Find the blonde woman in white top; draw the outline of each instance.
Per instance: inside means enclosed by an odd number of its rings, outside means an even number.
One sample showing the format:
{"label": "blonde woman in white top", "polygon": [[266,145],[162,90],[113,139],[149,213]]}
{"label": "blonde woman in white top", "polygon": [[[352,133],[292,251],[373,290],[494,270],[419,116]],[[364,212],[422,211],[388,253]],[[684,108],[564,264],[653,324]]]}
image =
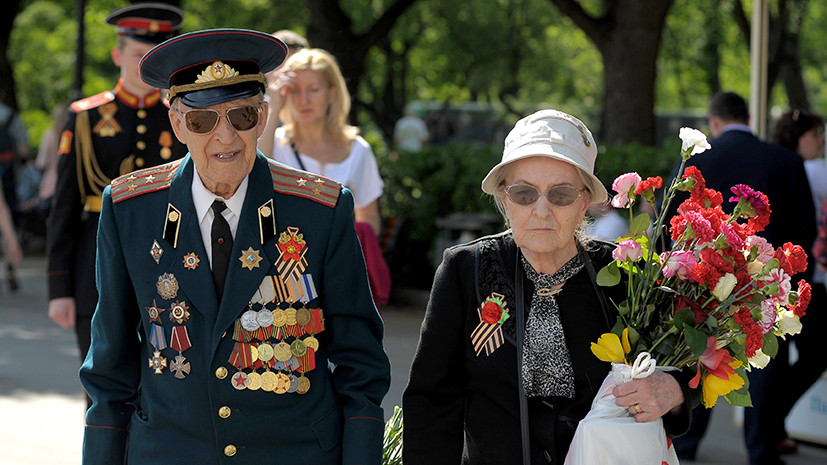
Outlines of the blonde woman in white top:
{"label": "blonde woman in white top", "polygon": [[303,49],[290,56],[281,69],[277,82],[271,83],[268,87],[272,102],[284,102],[280,109],[272,104],[268,126],[259,142],[259,148],[276,161],[333,179],[342,183],[353,191],[355,203],[355,221],[368,223],[376,235],[380,233],[381,221],[377,200],[382,194],[383,185],[372,150],[365,140],[358,135],[359,129],[346,123],[350,108],[350,96],[340,70],[333,56],[321,49]]}

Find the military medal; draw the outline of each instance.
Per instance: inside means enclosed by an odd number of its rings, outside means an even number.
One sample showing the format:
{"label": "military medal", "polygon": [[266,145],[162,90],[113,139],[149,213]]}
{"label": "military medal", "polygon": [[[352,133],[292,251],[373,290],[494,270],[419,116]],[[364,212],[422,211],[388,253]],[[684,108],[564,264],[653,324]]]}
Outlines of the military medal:
{"label": "military medal", "polygon": [[300,285],[301,289],[302,296],[300,300],[304,303],[308,303],[309,302],[317,297],[316,291],[312,276],[309,274],[302,274],[298,281]]}
{"label": "military medal", "polygon": [[257,347],[258,353],[258,359],[265,363],[270,361],[274,355],[273,347],[267,342],[263,342]]}
{"label": "military medal", "polygon": [[279,379],[277,375],[271,371],[268,370],[260,375],[261,381],[261,389],[268,392],[272,392],[279,387]]}
{"label": "military medal", "polygon": [[145,307],[149,315],[150,322],[154,322],[161,323],[160,317],[160,313],[166,310],[162,308],[157,308],[156,303],[154,299],[150,307]]}
{"label": "military medal", "polygon": [[294,393],[298,390],[299,382],[298,377],[292,374],[288,374],[289,382],[289,386],[287,392],[290,393]]}
{"label": "military medal", "polygon": [[239,260],[241,261],[242,267],[252,271],[254,268],[258,268],[259,264],[262,260],[258,250],[255,250],[251,247],[244,251],[243,250]]}
{"label": "military medal", "polygon": [[162,350],[166,348],[165,335],[163,326],[152,323],[150,330],[150,337],[149,339],[152,346],[158,351]]}
{"label": "military medal", "polygon": [[307,348],[303,341],[297,338],[290,344],[291,353],[297,357],[302,357],[307,352]]}
{"label": "military medal", "polygon": [[261,375],[256,372],[252,372],[247,375],[248,384],[247,382],[247,389],[252,390],[259,390],[262,386],[262,382]]}
{"label": "military medal", "polygon": [[153,240],[153,244],[150,250],[150,253],[156,264],[159,264],[164,251],[163,250],[157,241],[158,240]]}
{"label": "military medal", "polygon": [[162,374],[163,368],[167,367],[167,359],[161,356],[161,352],[157,350],[153,352],[153,357],[148,359],[149,364],[149,368],[154,369],[154,374]]}
{"label": "military medal", "polygon": [[279,327],[285,326],[287,321],[287,317],[286,312],[282,309],[276,309],[272,311],[273,319],[273,325]]}
{"label": "military medal", "polygon": [[306,251],[306,243],[303,238],[303,234],[298,233],[299,228],[295,227],[288,227],[286,232],[281,232],[277,245],[280,255],[276,270],[285,282],[290,276],[297,280],[307,267],[307,262],[305,257]]}
{"label": "military medal", "polygon": [[297,323],[303,327],[307,326],[311,319],[311,315],[309,310],[305,307],[300,307],[296,312],[296,319]]}
{"label": "military medal", "polygon": [[315,337],[311,335],[303,339],[303,341],[306,347],[315,350],[313,351],[318,350],[319,346],[319,342],[318,341]]}
{"label": "military medal", "polygon": [[258,319],[258,313],[250,308],[241,315],[241,324],[244,329],[250,332],[256,331],[260,326]]}
{"label": "military medal", "polygon": [[178,302],[176,301],[171,305],[169,317],[171,321],[181,324],[185,321],[187,321],[191,314],[188,311],[189,307],[187,306],[185,301]]}
{"label": "military medal", "polygon": [[289,377],[283,373],[279,372],[276,376],[277,380],[277,385],[275,391],[278,394],[283,394],[287,393],[290,387],[291,382]]}
{"label": "military medal", "polygon": [[183,261],[184,267],[189,270],[195,270],[200,262],[200,260],[197,255],[193,252],[192,252],[184,256]]}
{"label": "military medal", "polygon": [[494,292],[482,302],[478,310],[481,321],[471,334],[471,341],[477,355],[484,351],[486,356],[492,353],[504,343],[504,337],[501,326],[509,317],[507,306],[504,295]]}
{"label": "military medal", "polygon": [[266,328],[272,326],[274,321],[274,317],[273,313],[265,308],[263,308],[256,313],[256,319],[258,323],[262,328]]}
{"label": "military medal", "polygon": [[190,372],[190,364],[183,355],[183,352],[190,348],[191,344],[186,326],[175,326],[172,330],[170,343],[170,347],[178,352],[178,356],[176,356],[170,368],[170,370],[174,372],[175,377],[179,379],[184,379]]}
{"label": "military medal", "polygon": [[185,357],[182,355],[177,355],[171,365],[170,370],[174,372],[174,376],[179,379],[184,379],[186,375],[190,374],[190,363],[186,361]]}
{"label": "military medal", "polygon": [[279,361],[285,362],[291,359],[292,353],[291,346],[285,342],[281,341],[273,347],[274,355],[275,359]]}
{"label": "military medal", "polygon": [[295,391],[299,394],[304,394],[308,392],[310,388],[310,380],[302,374],[298,379],[298,384],[297,391]]}
{"label": "military medal", "polygon": [[242,371],[238,371],[235,375],[232,376],[231,381],[233,387],[238,390],[243,390],[247,388],[248,382],[248,378],[247,374]]}
{"label": "military medal", "polygon": [[177,292],[179,288],[177,280],[172,273],[165,273],[159,277],[156,285],[159,295],[166,300],[172,300],[177,296]]}

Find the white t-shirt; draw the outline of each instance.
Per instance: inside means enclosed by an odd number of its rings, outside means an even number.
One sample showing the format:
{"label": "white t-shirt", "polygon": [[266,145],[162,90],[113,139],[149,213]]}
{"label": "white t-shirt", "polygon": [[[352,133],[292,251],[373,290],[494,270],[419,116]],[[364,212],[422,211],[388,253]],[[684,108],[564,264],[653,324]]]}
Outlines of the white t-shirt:
{"label": "white t-shirt", "polygon": [[[369,205],[381,196],[384,184],[380,176],[375,158],[370,146],[361,136],[357,136],[351,144],[350,154],[341,163],[329,163],[323,164],[308,155],[298,153],[306,171],[318,174],[342,183],[353,192],[355,208],[363,208]],[[273,153],[271,158],[276,161],[292,167],[302,169],[291,146],[284,143],[284,129],[280,127],[276,129]]]}

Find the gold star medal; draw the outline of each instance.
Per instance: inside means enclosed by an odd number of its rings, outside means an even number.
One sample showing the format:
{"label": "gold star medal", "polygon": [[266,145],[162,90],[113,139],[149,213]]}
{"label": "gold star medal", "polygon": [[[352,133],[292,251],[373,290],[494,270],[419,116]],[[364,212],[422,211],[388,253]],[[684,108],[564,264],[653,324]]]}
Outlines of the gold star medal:
{"label": "gold star medal", "polygon": [[262,258],[260,255],[258,250],[255,250],[251,247],[246,250],[242,251],[242,255],[238,258],[241,261],[242,267],[252,271],[254,268],[258,268]]}
{"label": "gold star medal", "polygon": [[189,270],[193,270],[197,267],[200,262],[200,260],[197,255],[193,252],[192,252],[184,256],[183,261],[184,267]]}

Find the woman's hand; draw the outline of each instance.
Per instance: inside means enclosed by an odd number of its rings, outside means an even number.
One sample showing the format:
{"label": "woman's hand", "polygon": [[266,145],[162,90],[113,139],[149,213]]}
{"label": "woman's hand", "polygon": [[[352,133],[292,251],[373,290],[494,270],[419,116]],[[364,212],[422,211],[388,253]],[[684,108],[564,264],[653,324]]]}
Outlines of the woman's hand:
{"label": "woman's hand", "polygon": [[683,391],[675,378],[668,374],[660,371],[656,371],[646,378],[633,380],[615,387],[612,392],[616,399],[616,405],[627,408],[637,422],[648,422],[661,417],[671,411],[678,412],[684,401]]}
{"label": "woman's hand", "polygon": [[277,70],[267,74],[268,86],[267,84],[266,94],[270,101],[270,109],[271,115],[278,116],[278,114],[283,107],[286,101],[287,95],[293,86],[293,79],[296,73],[290,72],[285,72]]}
{"label": "woman's hand", "polygon": [[15,268],[19,266],[22,262],[23,257],[23,253],[16,236],[12,235],[4,238],[3,237],[4,245],[3,249],[10,264]]}

